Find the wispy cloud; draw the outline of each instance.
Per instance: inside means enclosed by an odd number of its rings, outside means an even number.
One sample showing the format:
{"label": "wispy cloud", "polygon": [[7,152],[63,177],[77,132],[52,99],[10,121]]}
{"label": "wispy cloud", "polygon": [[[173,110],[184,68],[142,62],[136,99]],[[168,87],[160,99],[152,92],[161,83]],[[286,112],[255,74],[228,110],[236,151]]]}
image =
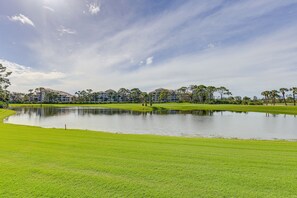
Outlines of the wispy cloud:
{"label": "wispy cloud", "polygon": [[23,24],[31,25],[31,26],[35,27],[35,25],[32,20],[25,16],[26,15],[20,14],[18,15],[14,15],[16,16],[7,17],[12,21],[17,22],[17,21]]}
{"label": "wispy cloud", "polygon": [[43,6],[43,8],[49,11],[54,12],[56,11],[52,8],[48,6]]}
{"label": "wispy cloud", "polygon": [[56,30],[59,32],[60,36],[63,36],[65,34],[76,34],[76,31],[68,28],[63,27],[65,26],[61,26]]}
{"label": "wispy cloud", "polygon": [[91,15],[96,15],[100,12],[101,8],[100,9],[100,4],[94,3],[90,3],[92,4],[87,4],[88,10]]}
{"label": "wispy cloud", "polygon": [[148,57],[146,60],[146,65],[149,65],[153,63],[154,57],[152,56],[153,57]]}
{"label": "wispy cloud", "polygon": [[[281,86],[289,87],[297,83],[296,79],[297,73],[296,67],[297,59],[297,28],[296,14],[297,8],[295,0],[278,1],[266,0],[256,1],[252,0],[232,1],[228,3],[223,0],[204,1],[192,0],[186,1],[152,12],[145,0],[126,6],[126,0],[117,3],[117,9],[128,14],[120,18],[118,12],[114,12],[114,4],[106,1],[104,14],[99,21],[85,15],[81,12],[85,7],[85,1],[81,2],[63,14],[63,20],[55,16],[47,17],[46,30],[52,29],[57,30],[56,24],[61,24],[79,30],[79,34],[62,39],[57,42],[57,34],[52,34],[48,31],[39,38],[28,44],[33,62],[42,63],[37,66],[42,70],[60,70],[65,76],[58,85],[68,91],[75,91],[79,89],[91,88],[95,90],[116,89],[123,86],[129,88],[137,86],[144,90],[150,90],[160,87],[174,88],[191,84],[211,84],[216,86],[223,85],[228,86],[235,94],[258,94],[263,89],[270,89]],[[76,34],[76,31],[62,26],[58,29],[60,37],[67,34]],[[287,80],[279,82],[283,78]]]}

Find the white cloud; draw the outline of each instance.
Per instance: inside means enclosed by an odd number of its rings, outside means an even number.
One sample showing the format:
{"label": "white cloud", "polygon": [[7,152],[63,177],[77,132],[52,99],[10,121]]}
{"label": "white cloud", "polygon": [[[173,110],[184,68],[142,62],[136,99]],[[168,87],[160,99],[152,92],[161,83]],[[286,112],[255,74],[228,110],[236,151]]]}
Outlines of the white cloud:
{"label": "white cloud", "polygon": [[42,86],[58,86],[58,82],[56,85],[57,80],[62,80],[62,79],[67,76],[63,73],[55,71],[46,72],[36,71],[29,67],[28,67],[11,62],[6,60],[0,59],[0,63],[4,66],[7,67],[7,70],[12,72],[12,74],[10,78],[12,85],[9,89],[14,91],[18,91],[22,92],[27,90],[31,88],[34,88]]}
{"label": "white cloud", "polygon": [[152,56],[153,57],[148,57],[146,60],[146,65],[149,65],[153,63],[153,61],[154,57]]}
{"label": "white cloud", "polygon": [[100,6],[100,4],[92,3],[87,5],[89,13],[92,15],[95,15],[99,13],[101,9]]}
{"label": "white cloud", "polygon": [[65,34],[76,34],[76,31],[68,28],[63,27],[65,26],[59,26],[61,27],[56,30],[59,32],[60,36],[63,36]]}
{"label": "white cloud", "polygon": [[43,8],[49,11],[54,12],[56,11],[52,8],[48,6],[43,6]]}
{"label": "white cloud", "polygon": [[[49,67],[58,69],[72,77],[60,83],[66,91],[73,91],[88,88],[95,90],[104,90],[110,88],[116,89],[120,87],[132,88],[138,86],[145,90],[149,90],[160,87],[174,88],[191,84],[212,84],[216,86],[223,85],[227,86],[236,94],[257,94],[263,89],[277,88],[279,86],[291,86],[296,83],[297,70],[293,69],[297,62],[297,33],[296,23],[289,25],[284,23],[280,28],[272,29],[263,36],[255,34],[259,31],[257,27],[248,23],[257,21],[258,17],[263,15],[267,16],[282,6],[289,6],[291,1],[251,0],[236,2],[224,7],[221,0],[207,1],[201,1],[197,7],[197,1],[193,0],[177,8],[158,15],[140,18],[131,23],[121,19],[121,23],[125,24],[125,28],[118,28],[118,21],[111,20],[99,21],[95,24],[83,26],[88,34],[82,38],[82,46],[73,46],[75,42],[64,39],[59,43],[53,42],[49,36],[43,43],[38,40],[29,46],[34,51],[40,62],[46,62]],[[160,57],[157,62],[147,55],[160,54]],[[154,67],[141,67],[131,63],[135,61],[139,66],[154,63]],[[184,47],[185,44],[195,46],[195,49]],[[70,45],[74,48],[70,54],[67,50]],[[216,12],[206,15],[215,8]],[[101,37],[101,31],[108,33]],[[268,24],[256,24],[263,27]],[[279,79],[287,79],[280,83]],[[206,47],[213,48],[205,51]],[[226,40],[234,42],[220,42]],[[265,32],[262,27],[260,32]],[[175,52],[173,56],[169,53]],[[87,40],[92,41],[83,43]],[[280,29],[284,31],[276,31]]]}
{"label": "white cloud", "polygon": [[23,24],[27,24],[32,26],[35,27],[35,25],[32,20],[31,20],[27,17],[24,15],[20,14],[18,15],[13,16],[11,17],[7,17],[12,21],[16,22],[18,21],[22,23]]}

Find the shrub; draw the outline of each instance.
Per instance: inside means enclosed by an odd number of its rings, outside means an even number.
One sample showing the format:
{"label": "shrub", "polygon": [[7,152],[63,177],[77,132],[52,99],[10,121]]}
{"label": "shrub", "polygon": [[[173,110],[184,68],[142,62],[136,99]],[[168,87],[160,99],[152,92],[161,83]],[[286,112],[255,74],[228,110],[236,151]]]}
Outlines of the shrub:
{"label": "shrub", "polygon": [[0,101],[0,108],[4,109],[2,108],[8,108],[8,103]]}
{"label": "shrub", "polygon": [[263,102],[261,101],[251,101],[247,104],[250,105],[263,105]]}

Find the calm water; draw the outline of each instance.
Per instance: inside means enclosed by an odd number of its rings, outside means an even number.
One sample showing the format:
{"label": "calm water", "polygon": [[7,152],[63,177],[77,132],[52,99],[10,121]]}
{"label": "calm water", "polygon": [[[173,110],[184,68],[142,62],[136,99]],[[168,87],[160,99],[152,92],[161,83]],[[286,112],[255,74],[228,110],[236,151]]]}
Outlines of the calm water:
{"label": "calm water", "polygon": [[6,119],[5,122],[8,123],[37,126],[49,128],[64,128],[66,123],[68,129],[83,129],[118,133],[141,134],[152,134],[176,136],[192,136],[215,137],[255,139],[297,139],[297,117],[286,115],[274,115],[262,113],[243,113],[212,111],[196,111],[186,112],[174,111],[143,113],[139,113],[130,111],[110,109],[92,108],[75,107],[73,108],[21,108],[15,109],[18,113]]}

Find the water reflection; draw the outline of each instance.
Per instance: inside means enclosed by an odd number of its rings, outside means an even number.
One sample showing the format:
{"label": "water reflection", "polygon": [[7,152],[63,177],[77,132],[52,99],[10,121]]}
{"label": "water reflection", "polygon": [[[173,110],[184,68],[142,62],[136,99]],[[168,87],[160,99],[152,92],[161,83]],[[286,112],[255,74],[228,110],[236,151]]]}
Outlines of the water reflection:
{"label": "water reflection", "polygon": [[114,132],[119,133],[152,134],[182,136],[197,136],[216,137],[239,138],[272,139],[297,139],[297,134],[296,130],[297,124],[296,116],[284,115],[277,115],[261,113],[232,112],[224,111],[187,111],[165,110],[149,112],[139,112],[115,109],[94,108],[82,107],[74,107],[70,108],[16,108],[17,114],[6,119],[5,122],[9,123],[29,125],[51,128],[64,128],[67,124],[67,128]]}
{"label": "water reflection", "polygon": [[[140,112],[125,110],[115,109],[93,108],[82,107],[66,108],[54,108],[50,107],[52,108],[14,108],[13,110],[17,111],[17,115],[28,114],[26,115],[33,116],[45,117],[58,116],[65,115],[73,113],[84,116],[85,115],[113,115],[117,114],[122,115],[120,114],[141,115],[151,115],[155,114],[158,115],[179,114],[189,114],[199,116],[213,116],[214,114],[215,113],[220,112],[222,116],[223,115],[223,111],[217,111],[201,110],[189,111],[167,110],[158,110],[150,112]],[[238,113],[246,113],[244,112],[235,112]]]}

